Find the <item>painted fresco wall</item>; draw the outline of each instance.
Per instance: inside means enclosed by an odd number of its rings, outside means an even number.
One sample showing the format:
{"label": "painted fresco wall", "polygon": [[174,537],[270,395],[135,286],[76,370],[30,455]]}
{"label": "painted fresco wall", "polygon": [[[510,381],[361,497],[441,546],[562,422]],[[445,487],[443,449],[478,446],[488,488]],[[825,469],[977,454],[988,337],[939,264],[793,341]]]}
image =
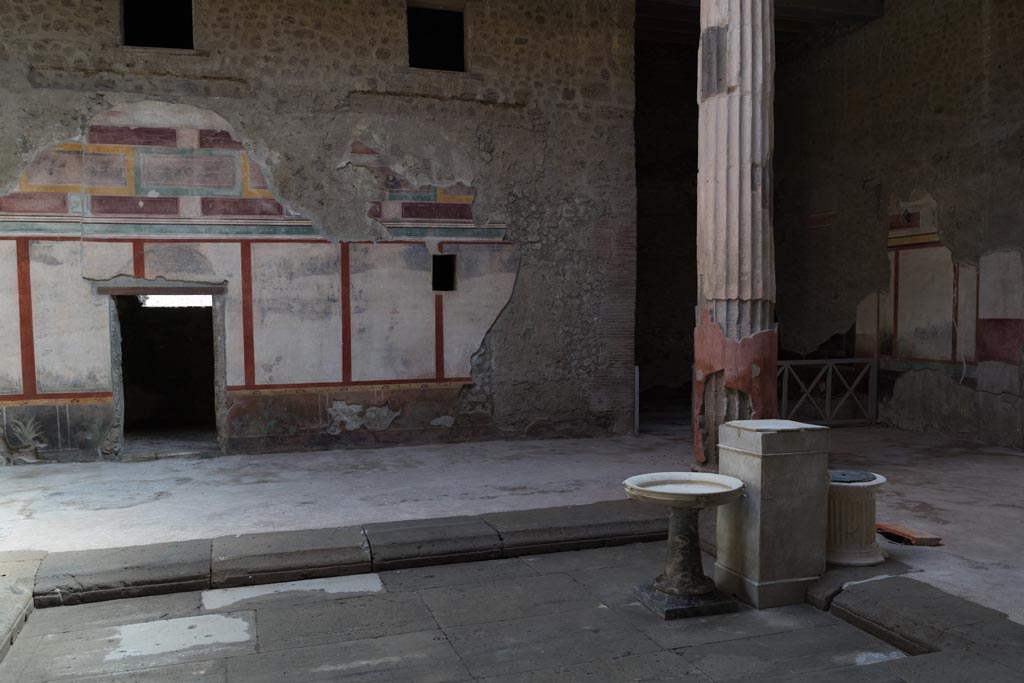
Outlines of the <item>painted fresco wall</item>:
{"label": "painted fresco wall", "polygon": [[[474,381],[445,391],[443,401],[403,411],[386,432],[361,429],[346,433],[324,407],[329,398],[321,387],[273,394],[234,393],[235,412],[258,429],[272,402],[295,404],[300,423],[267,428],[267,446],[279,435],[302,429],[303,439],[363,439],[377,442],[404,435],[408,442],[430,414],[452,428],[433,428],[416,438],[622,435],[632,429],[636,240],[636,179],[634,178],[634,4],[632,0],[475,0],[456,4],[464,8],[466,72],[410,68],[406,0],[193,0],[194,50],[124,47],[119,3],[113,0],[0,0],[0,195],[18,191],[19,178],[39,152],[68,143],[118,146],[118,141],[88,141],[87,125],[118,126],[118,121],[95,119],[109,111],[136,111],[152,100],[167,103],[160,114],[137,127],[218,131],[194,112],[215,111],[243,142],[276,197],[236,195],[221,186],[217,192],[162,194],[146,205],[154,223],[178,198],[179,213],[236,204],[225,200],[276,200],[287,213],[277,217],[251,213],[236,218],[254,225],[304,218],[316,229],[307,238],[324,250],[316,266],[304,259],[290,265],[330,298],[332,282],[310,272],[337,259],[342,267],[341,243],[349,243],[352,329],[352,381],[376,381],[370,365],[381,357],[356,345],[378,337],[378,328],[356,327],[365,306],[388,305],[382,293],[358,291],[363,244],[387,243],[366,256],[377,264],[404,259],[402,241],[442,242],[403,234],[432,219],[420,207],[473,192],[473,225],[493,241],[488,221],[504,225],[518,262],[514,292],[479,346],[467,357],[470,344],[456,336],[489,306],[470,302],[468,289],[443,296],[445,377],[468,374]],[[276,284],[257,275],[287,259],[261,245],[281,243],[281,235],[213,236],[193,248],[228,280],[225,313],[229,349],[244,348],[240,251],[229,243],[249,241],[253,273],[253,384],[336,382],[365,420],[365,398],[336,377],[343,350],[329,358],[329,343],[302,342],[303,353],[323,353],[324,378],[300,371],[292,355],[277,361],[278,349],[291,346],[276,330],[300,308],[260,310]],[[405,329],[426,327],[425,343],[403,357],[402,378],[426,372],[435,379],[437,363],[434,300],[402,310],[398,324]],[[90,273],[128,268],[133,235],[122,235],[118,251],[88,236],[79,253]],[[444,250],[459,248],[461,282],[478,279],[477,272],[507,265],[506,252],[494,246],[444,244]],[[437,202],[391,199],[372,168],[376,157],[416,189],[438,188]],[[177,268],[181,251],[146,232],[142,252],[148,269]],[[214,135],[204,134],[197,147],[214,159],[203,162],[212,175],[228,168]],[[225,360],[232,387],[244,383],[245,364],[237,351]],[[147,171],[173,173],[173,155],[152,154]],[[103,167],[100,149],[88,161],[98,183],[118,167]],[[464,208],[438,208],[435,220],[465,221]],[[0,374],[11,393],[20,393],[20,359],[15,375]],[[316,317],[325,335],[335,335],[340,322]],[[395,400],[399,389],[373,395],[372,406]],[[273,203],[242,201],[249,211],[277,210]],[[447,396],[458,392],[457,412],[449,412]],[[1,328],[5,338],[20,338],[20,328]],[[369,202],[380,201],[381,216],[372,218]],[[258,178],[248,180],[250,194],[262,191]],[[416,268],[401,273],[411,284]]]}
{"label": "painted fresco wall", "polygon": [[[1004,443],[1015,446],[1021,417],[1010,403],[1004,409],[999,402],[979,404],[979,397],[1021,396],[1024,337],[1024,252],[1013,248],[983,254],[977,265],[954,262],[951,251],[938,239],[935,202],[928,197],[914,201],[896,203],[889,220],[889,287],[867,296],[858,307],[856,329],[857,356],[880,358],[880,369],[901,372],[925,371],[908,375],[923,381],[934,372],[961,389],[949,400],[949,390],[936,390],[914,383],[918,409],[908,426],[975,435],[979,409]],[[897,385],[898,394],[883,406],[883,418],[906,414],[896,401],[913,402]],[[936,411],[932,401],[941,399],[946,407]]]}
{"label": "painted fresco wall", "polygon": [[1017,0],[903,0],[885,3],[884,17],[862,25],[822,27],[780,51],[777,68],[775,174],[778,311],[782,347],[799,354],[811,353],[833,335],[846,333],[855,322],[860,354],[876,348],[883,362],[879,419],[902,428],[934,430],[1024,448],[1024,393],[1020,385],[1020,356],[1024,348],[1019,297],[1024,285],[1018,261],[1024,249],[1024,138],[1021,134],[1024,15]]}
{"label": "painted fresco wall", "polygon": [[[41,457],[55,457],[62,451],[117,457],[120,409],[112,364],[109,297],[96,291],[97,286],[144,289],[148,286],[223,285],[223,438],[229,451],[257,451],[436,438],[472,434],[471,424],[456,419],[458,392],[471,381],[471,359],[511,295],[519,261],[503,225],[474,216],[475,188],[461,184],[438,186],[411,183],[388,166],[380,154],[358,139],[350,143],[350,161],[372,176],[378,188],[365,197],[364,211],[383,227],[381,240],[331,242],[308,220],[275,198],[262,171],[220,117],[209,112],[149,103],[104,114],[89,126],[84,138],[38,152],[19,178],[17,190],[0,198],[0,338],[12,352],[0,355],[0,402],[9,452],[36,446]],[[431,280],[433,254],[456,254],[456,290],[435,293]]]}

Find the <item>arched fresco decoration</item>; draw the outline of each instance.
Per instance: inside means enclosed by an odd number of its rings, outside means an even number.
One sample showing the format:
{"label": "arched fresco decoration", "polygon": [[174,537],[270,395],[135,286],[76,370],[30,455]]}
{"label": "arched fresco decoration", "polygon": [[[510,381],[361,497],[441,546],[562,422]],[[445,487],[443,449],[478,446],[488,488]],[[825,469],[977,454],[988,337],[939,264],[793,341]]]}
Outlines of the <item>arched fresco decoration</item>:
{"label": "arched fresco decoration", "polygon": [[[4,421],[4,453],[53,459],[62,452],[117,453],[109,435],[117,429],[118,355],[111,359],[113,320],[106,291],[113,285],[204,284],[223,288],[214,315],[220,315],[220,439],[229,451],[263,451],[436,438],[437,431],[468,436],[482,432],[478,416],[468,429],[458,414],[458,391],[470,381],[471,359],[511,295],[519,262],[504,225],[473,219],[476,189],[467,185],[415,186],[387,167],[387,156],[358,141],[350,143],[348,161],[379,178],[380,195],[364,198],[371,216],[387,229],[388,239],[334,243],[308,218],[288,209],[226,121],[215,113],[181,105],[145,101],[110,111],[93,120],[81,138],[40,151],[27,165],[14,192],[0,198],[0,315],[17,322],[0,330],[0,342],[16,350],[0,360],[0,408]],[[456,289],[442,292],[432,289],[433,256],[456,255]]]}

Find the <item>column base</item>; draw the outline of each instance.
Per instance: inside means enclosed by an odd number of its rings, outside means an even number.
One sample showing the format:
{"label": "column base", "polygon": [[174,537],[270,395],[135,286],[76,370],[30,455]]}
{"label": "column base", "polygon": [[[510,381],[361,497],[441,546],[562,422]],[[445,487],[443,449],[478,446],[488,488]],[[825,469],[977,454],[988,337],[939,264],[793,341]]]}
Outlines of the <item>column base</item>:
{"label": "column base", "polygon": [[639,601],[663,619],[668,620],[683,618],[700,617],[735,612],[739,609],[738,603],[720,591],[716,590],[702,595],[688,596],[679,596],[661,592],[655,589],[649,584],[635,586],[634,595]]}
{"label": "column base", "polygon": [[785,579],[767,582],[758,582],[734,572],[716,563],[715,568],[715,583],[724,592],[758,609],[765,609],[787,605],[805,603],[808,586],[819,578],[818,576]]}

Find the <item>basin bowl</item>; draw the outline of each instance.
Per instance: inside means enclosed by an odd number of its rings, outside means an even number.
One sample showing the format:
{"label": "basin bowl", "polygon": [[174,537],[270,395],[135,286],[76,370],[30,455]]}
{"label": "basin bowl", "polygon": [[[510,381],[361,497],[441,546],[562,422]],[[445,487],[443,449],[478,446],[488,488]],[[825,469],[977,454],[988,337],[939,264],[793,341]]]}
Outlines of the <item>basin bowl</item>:
{"label": "basin bowl", "polygon": [[738,498],[743,494],[744,486],[742,481],[733,477],[712,473],[690,472],[660,472],[637,475],[630,477],[623,482],[627,496],[638,501],[663,505],[678,508],[706,508],[724,505]]}

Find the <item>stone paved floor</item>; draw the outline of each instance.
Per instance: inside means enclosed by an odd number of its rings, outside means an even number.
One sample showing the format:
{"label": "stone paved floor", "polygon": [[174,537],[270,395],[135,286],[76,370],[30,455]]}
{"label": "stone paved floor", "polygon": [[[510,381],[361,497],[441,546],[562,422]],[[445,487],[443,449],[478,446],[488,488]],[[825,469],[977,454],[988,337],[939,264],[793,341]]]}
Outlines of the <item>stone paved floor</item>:
{"label": "stone paved floor", "polygon": [[[694,460],[684,411],[674,423],[668,410],[637,438],[492,442],[313,453],[165,460],[136,463],[90,463],[0,468],[0,551],[32,549],[52,551],[100,548],[271,531],[309,529],[585,503],[622,498],[621,479],[639,472],[688,468]],[[942,535],[944,545],[931,549],[886,544],[893,557],[916,570],[915,577],[959,596],[1008,613],[1011,619],[1024,624],[1024,565],[1021,561],[1024,457],[1020,451],[882,427],[833,429],[831,461],[834,465],[870,469],[889,477],[878,498],[878,520],[917,527]]]}
{"label": "stone paved floor", "polygon": [[889,668],[906,660],[901,652],[834,617],[806,605],[671,622],[662,621],[632,600],[630,586],[652,578],[660,568],[664,544],[655,543],[309,581],[179,594],[36,611],[0,668],[0,681],[26,683],[58,681],[129,683],[272,683],[338,681],[439,683],[449,681],[487,680],[495,683],[661,681],[725,681],[779,675],[781,680],[929,681],[942,683],[943,678],[901,678]]}

